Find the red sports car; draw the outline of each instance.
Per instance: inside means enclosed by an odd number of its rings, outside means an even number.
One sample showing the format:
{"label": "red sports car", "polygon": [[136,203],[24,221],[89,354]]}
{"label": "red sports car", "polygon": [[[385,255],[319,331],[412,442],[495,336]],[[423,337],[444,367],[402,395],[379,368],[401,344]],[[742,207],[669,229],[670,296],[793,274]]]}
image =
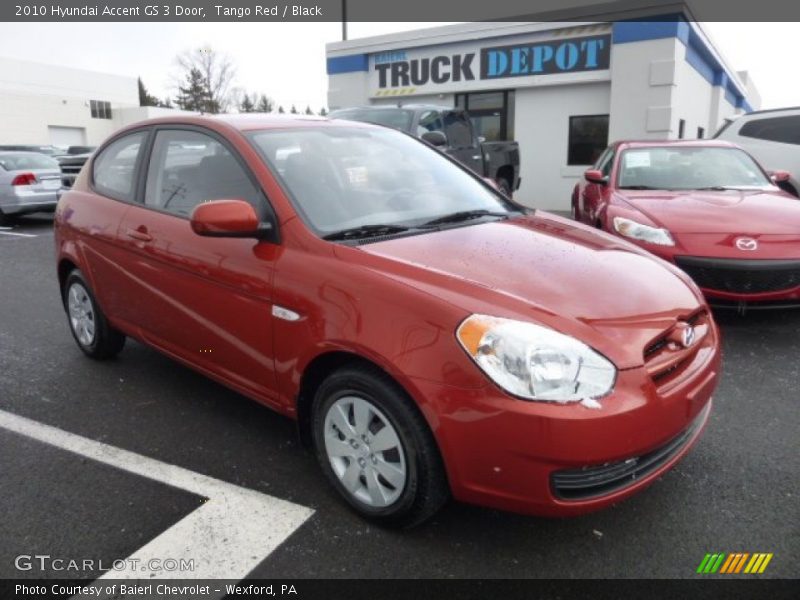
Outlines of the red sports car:
{"label": "red sports car", "polygon": [[472,172],[415,138],[388,128],[343,121],[240,115],[219,117],[176,117],[143,122],[119,131],[94,154],[58,205],[55,222],[58,278],[71,332],[82,352],[95,359],[113,358],[131,337],[298,421],[303,438],[313,446],[325,475],[355,511],[384,524],[411,525],[431,516],[450,495],[460,500],[529,513],[569,516],[611,505],[648,486],[690,450],[708,420],[720,367],[719,333],[702,295],[686,274],[633,245],[583,225],[517,205]]}
{"label": "red sports car", "polygon": [[764,305],[800,305],[800,200],[780,190],[775,184],[790,177],[786,172],[768,173],[741,148],[725,141],[621,141],[610,146],[574,189],[572,200],[572,217],[635,243],[687,271],[713,304],[741,306],[752,303]]}

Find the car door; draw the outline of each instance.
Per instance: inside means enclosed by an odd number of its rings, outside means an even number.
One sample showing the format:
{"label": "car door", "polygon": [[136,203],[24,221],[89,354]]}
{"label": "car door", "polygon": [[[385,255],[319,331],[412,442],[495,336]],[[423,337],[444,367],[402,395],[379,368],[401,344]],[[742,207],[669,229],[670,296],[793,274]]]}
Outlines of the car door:
{"label": "car door", "polygon": [[226,141],[216,134],[199,128],[158,127],[154,132],[146,173],[142,175],[142,200],[125,214],[120,230],[128,256],[128,280],[125,292],[135,304],[135,321],[146,341],[252,395],[271,402],[275,395],[271,318],[271,301],[274,266],[280,249],[278,245],[254,239],[200,237],[190,227],[191,211],[200,203],[220,199],[241,199],[252,204],[264,219],[271,209],[255,178],[243,160]]}
{"label": "car door", "polygon": [[443,114],[445,133],[448,140],[448,153],[454,158],[472,170],[480,175],[484,175],[482,151],[473,131],[471,123],[463,111],[449,111]]}
{"label": "car door", "polygon": [[140,171],[149,130],[143,129],[126,133],[107,143],[99,150],[91,165],[88,191],[74,190],[68,192],[70,196],[69,208],[63,218],[76,233],[77,244],[88,276],[93,283],[94,292],[107,317],[114,323],[127,328],[129,317],[130,297],[123,292],[126,282],[124,251],[120,246],[119,227],[136,194],[136,182]]}

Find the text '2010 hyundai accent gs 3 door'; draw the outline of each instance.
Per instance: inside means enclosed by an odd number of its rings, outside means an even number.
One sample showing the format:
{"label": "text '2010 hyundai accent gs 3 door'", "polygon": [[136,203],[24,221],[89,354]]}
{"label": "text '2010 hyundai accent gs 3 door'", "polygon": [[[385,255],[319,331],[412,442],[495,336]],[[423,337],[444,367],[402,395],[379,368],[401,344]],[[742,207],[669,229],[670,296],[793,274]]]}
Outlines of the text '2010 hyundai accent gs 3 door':
{"label": "text '2010 hyundai accent gs 3 door'", "polygon": [[708,418],[720,360],[718,331],[697,287],[681,271],[612,236],[560,218],[518,206],[458,164],[405,134],[369,125],[307,119],[230,117],[151,120],[121,131],[99,149],[57,209],[56,234],[59,278],[70,328],[80,348],[94,359],[115,356],[129,335],[296,420],[330,482],[349,505],[365,517],[387,525],[413,525],[432,515],[449,498],[531,514],[572,515],[605,507],[640,490],[677,462],[695,442]]}

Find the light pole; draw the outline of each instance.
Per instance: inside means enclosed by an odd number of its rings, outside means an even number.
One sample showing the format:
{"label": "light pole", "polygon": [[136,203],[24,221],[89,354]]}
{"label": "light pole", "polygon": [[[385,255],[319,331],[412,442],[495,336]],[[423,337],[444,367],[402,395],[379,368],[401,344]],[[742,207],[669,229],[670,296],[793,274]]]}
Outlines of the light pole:
{"label": "light pole", "polygon": [[347,13],[346,0],[342,0],[342,40],[345,41],[347,40]]}

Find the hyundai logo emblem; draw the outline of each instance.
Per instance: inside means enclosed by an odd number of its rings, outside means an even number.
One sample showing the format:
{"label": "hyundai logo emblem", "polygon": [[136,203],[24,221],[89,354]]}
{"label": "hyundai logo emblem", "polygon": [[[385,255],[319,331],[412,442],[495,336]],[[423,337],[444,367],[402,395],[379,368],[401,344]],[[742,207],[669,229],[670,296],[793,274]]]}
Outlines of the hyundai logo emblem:
{"label": "hyundai logo emblem", "polygon": [[690,326],[683,329],[681,342],[684,348],[688,348],[694,343],[695,339],[695,329]]}
{"label": "hyundai logo emblem", "polygon": [[758,241],[752,238],[741,237],[736,239],[735,244],[738,249],[744,251],[755,251],[758,247]]}
{"label": "hyundai logo emblem", "polygon": [[685,348],[688,348],[693,345],[696,339],[696,333],[694,327],[685,322],[678,322],[669,333],[667,337],[672,342]]}

